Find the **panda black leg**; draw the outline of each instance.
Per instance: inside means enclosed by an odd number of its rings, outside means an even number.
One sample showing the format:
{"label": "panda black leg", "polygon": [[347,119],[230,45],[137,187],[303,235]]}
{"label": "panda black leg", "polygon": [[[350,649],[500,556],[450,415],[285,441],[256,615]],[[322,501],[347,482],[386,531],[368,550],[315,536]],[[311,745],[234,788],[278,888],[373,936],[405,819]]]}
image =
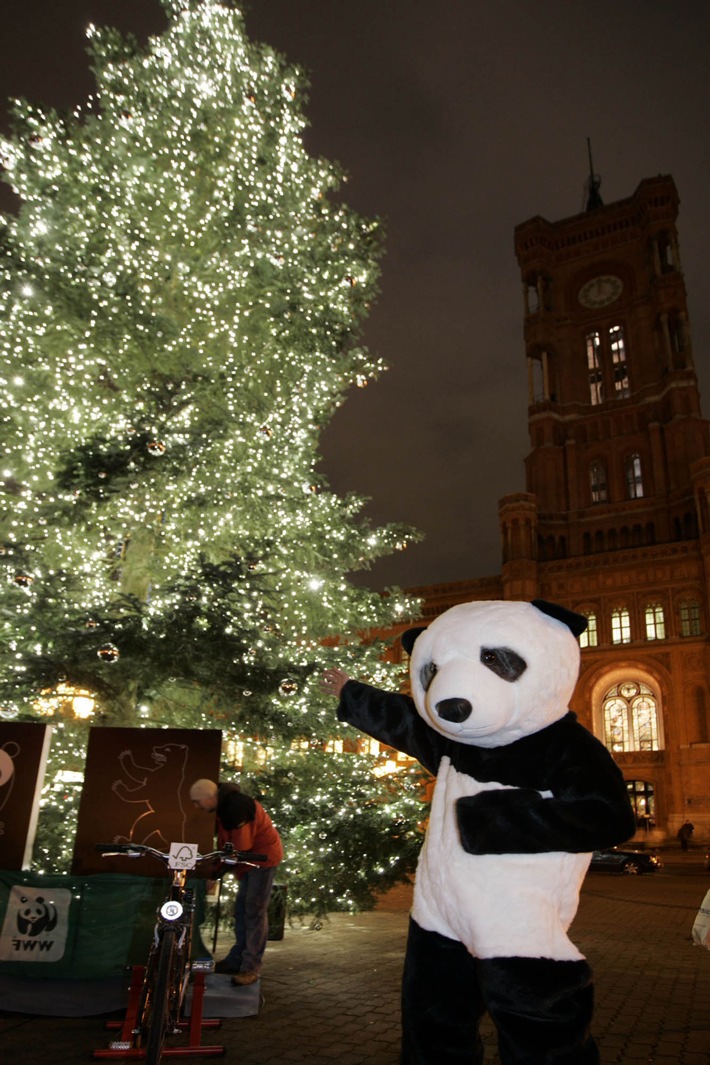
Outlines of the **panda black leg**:
{"label": "panda black leg", "polygon": [[591,969],[585,961],[558,961],[530,958],[499,958],[475,961],[485,1002],[498,1031],[501,1065],[599,1065],[598,1050],[589,1030],[593,1011],[593,986]]}
{"label": "panda black leg", "polygon": [[462,944],[436,933],[422,930],[414,920],[410,921],[402,991],[402,1042],[401,1065],[483,1065],[483,1045],[478,1031],[480,1020],[486,1008],[479,989],[475,961]]}

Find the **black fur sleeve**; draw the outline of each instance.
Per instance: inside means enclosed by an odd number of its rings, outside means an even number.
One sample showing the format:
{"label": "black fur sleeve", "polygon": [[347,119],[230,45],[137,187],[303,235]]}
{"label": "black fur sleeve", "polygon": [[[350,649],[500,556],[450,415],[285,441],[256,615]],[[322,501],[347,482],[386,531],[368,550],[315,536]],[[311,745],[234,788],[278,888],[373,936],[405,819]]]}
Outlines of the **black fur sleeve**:
{"label": "black fur sleeve", "polygon": [[[468,852],[474,854],[536,853],[555,851],[584,852],[607,847],[627,840],[635,832],[635,820],[622,775],[606,748],[579,723],[566,721],[510,746],[510,756],[529,762],[521,774],[523,787],[491,790],[457,800],[457,814],[462,846]],[[539,793],[544,790],[553,793],[547,799]],[[538,765],[533,775],[530,771],[530,765]]]}
{"label": "black fur sleeve", "polygon": [[442,738],[427,726],[418,713],[412,699],[405,695],[381,690],[360,682],[348,681],[342,689],[338,712],[338,719],[350,724],[388,746],[414,757],[429,771],[436,774],[441,754]]}

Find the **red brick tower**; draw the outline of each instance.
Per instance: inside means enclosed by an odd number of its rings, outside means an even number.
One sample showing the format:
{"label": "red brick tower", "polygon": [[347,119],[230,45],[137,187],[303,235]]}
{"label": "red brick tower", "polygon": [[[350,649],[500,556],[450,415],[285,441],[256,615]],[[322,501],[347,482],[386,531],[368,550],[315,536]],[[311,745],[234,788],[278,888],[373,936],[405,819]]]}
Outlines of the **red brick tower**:
{"label": "red brick tower", "polygon": [[600,201],[598,181],[592,177],[586,211],[553,224],[538,216],[516,227],[515,247],[524,289],[524,339],[528,370],[530,452],[526,460],[526,491],[500,500],[503,597],[526,599],[539,595],[588,614],[591,628],[583,639],[583,668],[574,709],[612,749],[627,776],[642,828],[656,825],[671,834],[687,818],[710,837],[710,747],[707,620],[710,582],[710,431],[701,413],[676,228],[679,198],[671,176],[643,180],[632,197],[606,206]]}

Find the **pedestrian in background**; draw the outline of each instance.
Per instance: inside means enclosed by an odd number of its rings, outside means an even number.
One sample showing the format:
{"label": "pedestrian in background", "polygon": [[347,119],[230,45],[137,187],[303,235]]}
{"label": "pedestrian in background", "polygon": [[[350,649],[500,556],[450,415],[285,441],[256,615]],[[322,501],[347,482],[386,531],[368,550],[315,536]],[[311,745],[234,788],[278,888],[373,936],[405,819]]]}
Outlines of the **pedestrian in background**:
{"label": "pedestrian in background", "polygon": [[685,821],[678,831],[677,836],[682,850],[687,851],[689,847],[690,840],[694,831],[694,825],[688,821]]}

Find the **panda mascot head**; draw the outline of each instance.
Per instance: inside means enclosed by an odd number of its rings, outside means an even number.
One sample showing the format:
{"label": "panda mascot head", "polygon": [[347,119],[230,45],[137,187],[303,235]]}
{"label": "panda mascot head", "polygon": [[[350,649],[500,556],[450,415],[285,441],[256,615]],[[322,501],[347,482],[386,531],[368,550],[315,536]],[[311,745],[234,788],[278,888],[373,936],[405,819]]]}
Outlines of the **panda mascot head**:
{"label": "panda mascot head", "polygon": [[506,745],[542,729],[565,716],[576,683],[580,659],[578,637],[588,625],[585,617],[539,599],[532,602],[498,601],[471,602],[454,606],[435,619],[426,629],[413,629],[403,634],[402,644],[411,656],[410,671],[412,694],[418,713],[434,730],[463,744],[492,748]]}

